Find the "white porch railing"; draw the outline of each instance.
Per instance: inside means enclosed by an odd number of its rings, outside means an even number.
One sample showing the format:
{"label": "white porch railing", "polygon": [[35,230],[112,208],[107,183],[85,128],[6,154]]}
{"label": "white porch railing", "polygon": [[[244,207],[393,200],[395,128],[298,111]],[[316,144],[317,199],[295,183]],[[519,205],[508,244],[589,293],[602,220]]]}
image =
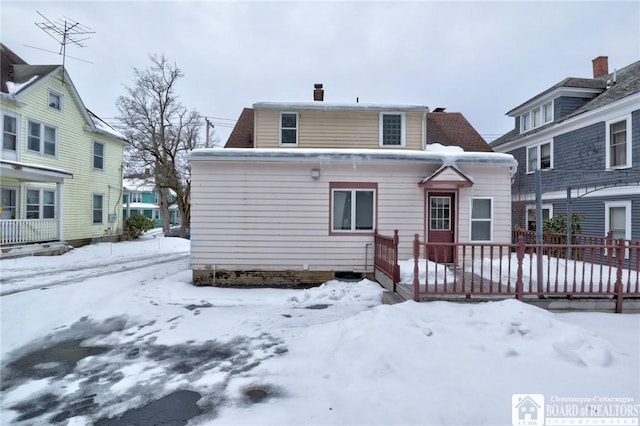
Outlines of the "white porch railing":
{"label": "white porch railing", "polygon": [[0,220],[0,245],[27,243],[33,243],[49,241],[55,241],[59,240],[59,219],[16,219],[14,220]]}

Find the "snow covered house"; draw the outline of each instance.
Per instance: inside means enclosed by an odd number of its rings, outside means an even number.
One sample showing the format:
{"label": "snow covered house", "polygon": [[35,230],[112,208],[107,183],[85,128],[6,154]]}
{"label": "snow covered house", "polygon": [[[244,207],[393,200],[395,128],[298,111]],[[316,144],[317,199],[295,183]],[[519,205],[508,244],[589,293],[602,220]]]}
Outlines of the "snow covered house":
{"label": "snow covered house", "polygon": [[432,112],[425,106],[325,102],[316,95],[322,88],[316,86],[314,102],[283,102],[257,103],[243,112],[224,149],[200,149],[192,152],[191,254],[194,283],[200,285],[315,285],[339,275],[364,276],[373,272],[373,250],[374,232],[391,236],[396,228],[400,232],[400,258],[410,259],[414,233],[426,241],[477,242],[510,242],[511,180],[517,164],[511,155],[494,153],[460,113]]}
{"label": "snow covered house", "polygon": [[544,219],[567,213],[569,204],[572,212],[584,216],[581,222],[582,234],[604,236],[611,232],[614,238],[640,240],[640,60],[609,73],[608,57],[600,56],[592,61],[593,78],[566,78],[509,111],[507,115],[514,119],[514,129],[491,143],[495,151],[512,154],[522,164],[515,177],[512,189],[513,203],[513,226],[535,230],[535,173],[540,169],[542,194],[542,213]]}
{"label": "snow covered house", "polygon": [[121,198],[124,137],[86,108],[66,70],[60,65],[30,65],[4,45],[0,44],[1,60],[0,109],[3,125],[0,165],[1,206],[0,211],[0,243],[3,257],[24,253],[42,252],[44,248],[63,247],[68,243],[76,246],[103,239],[116,240],[122,232]]}
{"label": "snow covered house", "polygon": [[[130,177],[123,179],[123,216],[128,218],[136,214],[141,214],[148,218],[154,220],[156,227],[162,227],[162,220],[160,210],[158,189],[155,184],[154,179],[149,175],[144,177]],[[170,224],[175,224],[179,223],[179,218],[177,204],[175,204],[175,192],[171,190],[168,195],[169,207],[169,220]]]}

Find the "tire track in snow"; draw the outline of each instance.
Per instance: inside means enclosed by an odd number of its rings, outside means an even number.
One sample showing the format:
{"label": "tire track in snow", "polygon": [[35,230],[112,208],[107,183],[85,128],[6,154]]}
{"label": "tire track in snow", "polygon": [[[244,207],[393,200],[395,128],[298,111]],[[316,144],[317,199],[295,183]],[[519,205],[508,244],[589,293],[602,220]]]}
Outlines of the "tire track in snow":
{"label": "tire track in snow", "polygon": [[[190,258],[190,253],[181,253],[179,254],[159,255],[147,256],[126,261],[121,261],[115,264],[101,265],[91,265],[83,267],[62,269],[55,272],[46,274],[45,278],[52,278],[52,281],[41,281],[35,285],[15,288],[0,292],[0,297],[6,296],[23,292],[77,283],[88,279],[140,269],[160,264],[175,262]],[[17,283],[29,278],[42,277],[42,273],[30,273],[5,280],[4,286],[8,282],[13,282]],[[61,275],[69,272],[79,272],[79,275],[60,277]]]}

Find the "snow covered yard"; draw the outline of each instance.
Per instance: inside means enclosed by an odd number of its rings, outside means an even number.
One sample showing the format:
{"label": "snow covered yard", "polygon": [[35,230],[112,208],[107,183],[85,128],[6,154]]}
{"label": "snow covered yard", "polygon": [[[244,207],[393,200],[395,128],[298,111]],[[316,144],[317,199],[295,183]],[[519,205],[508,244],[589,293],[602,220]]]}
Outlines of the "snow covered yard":
{"label": "snow covered yard", "polygon": [[457,304],[441,302],[380,305],[382,290],[377,284],[364,280],[358,283],[331,282],[311,290],[198,288],[190,285],[189,241],[162,237],[140,241],[84,247],[60,257],[2,260],[1,290],[2,424],[126,424],[136,417],[140,424],[153,424],[144,407],[162,411],[152,404],[165,402],[162,398],[180,395],[184,404],[172,406],[174,420],[189,420],[189,424],[258,425],[399,425],[511,425],[513,394],[543,394],[547,403],[556,398],[626,397],[637,408],[640,401],[640,314],[569,313],[555,314],[513,300],[476,304]]}

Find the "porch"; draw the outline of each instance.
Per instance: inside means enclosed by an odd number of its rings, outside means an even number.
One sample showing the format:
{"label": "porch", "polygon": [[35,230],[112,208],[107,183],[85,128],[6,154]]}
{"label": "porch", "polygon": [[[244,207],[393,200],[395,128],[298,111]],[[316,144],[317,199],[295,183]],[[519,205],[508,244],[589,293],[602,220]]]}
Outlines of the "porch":
{"label": "porch", "polygon": [[[580,239],[578,244],[525,243],[524,236],[519,236],[516,244],[449,243],[423,243],[416,234],[413,241],[413,263],[404,267],[411,267],[412,271],[401,271],[398,256],[398,235],[396,231],[393,237],[376,235],[374,257],[375,277],[385,288],[405,300],[472,300],[476,301],[512,298],[538,304],[555,305],[569,308],[579,300],[591,305],[622,312],[624,301],[630,307],[640,308],[640,242],[620,239],[602,239],[588,245],[588,237]],[[454,262],[444,263],[445,253],[454,252]]]}

